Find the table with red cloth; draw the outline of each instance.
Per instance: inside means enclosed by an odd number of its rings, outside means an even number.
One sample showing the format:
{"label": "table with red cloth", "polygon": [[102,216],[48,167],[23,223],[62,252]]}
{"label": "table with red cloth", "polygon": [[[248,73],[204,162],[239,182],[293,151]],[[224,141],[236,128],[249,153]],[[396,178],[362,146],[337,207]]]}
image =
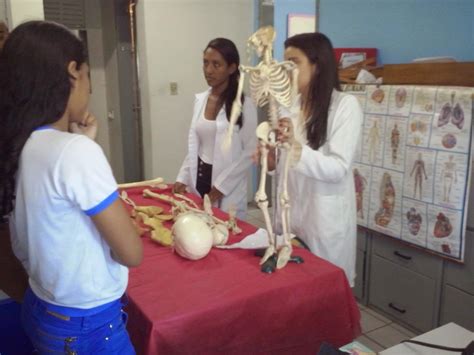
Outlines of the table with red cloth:
{"label": "table with red cloth", "polygon": [[[258,259],[253,250],[235,249],[226,250],[213,248],[206,258],[196,261],[187,260],[174,253],[171,248],[161,246],[145,235],[142,239],[144,247],[144,259],[140,266],[130,270],[128,290],[128,331],[138,354],[251,354],[255,353],[282,354],[316,354],[322,341],[338,347],[351,341],[360,334],[360,314],[343,270],[315,256],[305,249],[295,248],[293,253],[305,259],[303,264],[289,263],[286,267],[271,274],[261,273]],[[171,209],[168,204],[142,197],[142,189],[128,189],[127,194],[138,205],[155,205]],[[239,220],[242,233],[236,236],[231,235],[228,244],[234,243],[255,232],[258,228]],[[222,211],[214,209],[216,217],[227,217]],[[188,194],[193,200],[200,202],[199,198]],[[162,194],[163,190],[152,189]]]}

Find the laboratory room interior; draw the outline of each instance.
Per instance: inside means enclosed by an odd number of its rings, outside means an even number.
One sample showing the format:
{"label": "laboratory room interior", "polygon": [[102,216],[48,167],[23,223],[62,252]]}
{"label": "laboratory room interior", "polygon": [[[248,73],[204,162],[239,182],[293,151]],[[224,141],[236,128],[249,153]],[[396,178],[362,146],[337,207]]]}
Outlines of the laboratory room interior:
{"label": "laboratory room interior", "polygon": [[[472,119],[474,112],[474,1],[465,0],[0,0],[0,117],[2,128],[0,256],[0,355],[58,352],[85,354],[189,354],[194,353],[357,354],[474,354],[474,192],[471,179]],[[64,99],[49,112],[46,95],[34,95],[46,66],[54,62],[49,54],[63,51]],[[67,177],[65,154],[76,154],[71,147],[81,143]],[[70,52],[61,36],[73,36],[79,52]],[[33,113],[58,112],[57,116],[26,121]],[[34,66],[35,82],[20,73]],[[37,150],[42,138],[51,148]],[[85,227],[66,227],[62,220]],[[81,99],[80,119],[74,115]],[[97,156],[84,160],[84,151]],[[60,91],[43,83],[45,90]]]}

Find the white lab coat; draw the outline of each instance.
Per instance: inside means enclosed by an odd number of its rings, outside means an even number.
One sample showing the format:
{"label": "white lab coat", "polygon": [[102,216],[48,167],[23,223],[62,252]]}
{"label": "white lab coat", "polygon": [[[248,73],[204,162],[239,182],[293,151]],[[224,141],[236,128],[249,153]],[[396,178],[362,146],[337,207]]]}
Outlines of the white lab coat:
{"label": "white lab coat", "polygon": [[[216,134],[214,146],[214,153],[212,175],[212,185],[225,194],[217,206],[227,213],[232,206],[236,208],[238,218],[244,219],[247,208],[247,173],[252,163],[252,155],[256,149],[257,143],[256,133],[257,119],[257,110],[250,97],[245,97],[242,110],[243,114],[243,125],[241,129],[235,124],[232,140],[232,146],[226,152],[222,146],[229,123],[223,106],[216,117]],[[196,188],[197,167],[198,161],[199,141],[196,131],[196,123],[205,107],[210,92],[210,88],[204,92],[196,94],[192,120],[188,138],[188,153],[182,165],[176,180],[187,185],[188,191],[199,194]]]}
{"label": "white lab coat", "polygon": [[291,231],[305,242],[314,254],[340,267],[344,270],[351,287],[354,285],[356,248],[356,233],[357,229],[356,220],[355,189],[352,171],[352,163],[359,137],[363,118],[363,112],[357,99],[353,96],[333,90],[328,116],[327,139],[325,144],[316,151],[307,145],[305,126],[298,117],[291,117],[295,128],[295,137],[303,146],[301,158],[289,172],[288,185],[291,209],[290,219]]}

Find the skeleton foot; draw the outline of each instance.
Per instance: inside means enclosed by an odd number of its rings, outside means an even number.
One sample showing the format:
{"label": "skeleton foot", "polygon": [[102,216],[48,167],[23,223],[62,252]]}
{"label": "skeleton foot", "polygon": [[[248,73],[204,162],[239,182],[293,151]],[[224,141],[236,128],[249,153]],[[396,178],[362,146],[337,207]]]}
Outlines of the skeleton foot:
{"label": "skeleton foot", "polygon": [[266,250],[264,255],[261,259],[259,264],[261,265],[265,263],[271,256],[275,254],[275,247],[272,245],[270,245]]}
{"label": "skeleton foot", "polygon": [[291,246],[287,246],[285,245],[279,250],[278,254],[277,265],[277,269],[280,269],[286,266],[286,265],[290,259],[291,258],[292,248]]}

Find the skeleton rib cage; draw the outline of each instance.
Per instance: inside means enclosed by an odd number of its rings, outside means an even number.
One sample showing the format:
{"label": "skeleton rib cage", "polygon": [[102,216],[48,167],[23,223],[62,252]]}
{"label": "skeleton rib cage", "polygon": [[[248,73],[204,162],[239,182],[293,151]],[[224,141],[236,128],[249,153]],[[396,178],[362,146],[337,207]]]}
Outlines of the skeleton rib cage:
{"label": "skeleton rib cage", "polygon": [[272,61],[270,64],[260,63],[256,68],[242,67],[242,70],[246,72],[250,72],[250,90],[252,99],[259,107],[263,107],[269,102],[269,98],[272,97],[281,105],[287,107],[291,106],[291,91],[289,90],[290,84],[290,79],[285,65]]}

